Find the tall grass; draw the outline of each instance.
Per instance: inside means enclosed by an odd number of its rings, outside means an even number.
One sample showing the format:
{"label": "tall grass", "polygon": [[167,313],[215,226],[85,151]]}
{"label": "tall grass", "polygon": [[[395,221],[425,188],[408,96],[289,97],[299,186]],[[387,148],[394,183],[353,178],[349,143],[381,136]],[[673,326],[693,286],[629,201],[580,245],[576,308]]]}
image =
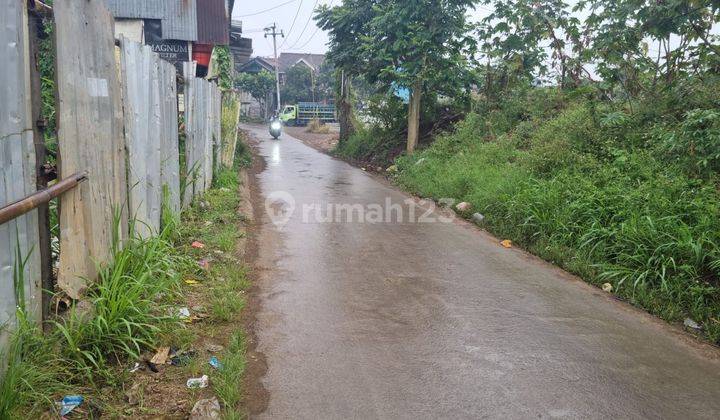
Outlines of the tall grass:
{"label": "tall grass", "polygon": [[[8,361],[8,368],[0,381],[0,418],[12,418],[20,407],[25,411],[43,410],[52,405],[61,393],[70,389],[79,392],[90,386],[99,387],[104,383],[115,383],[122,378],[117,377],[117,364],[140,357],[141,351],[154,347],[158,338],[180,326],[179,320],[171,313],[170,308],[179,290],[181,273],[196,269],[194,262],[178,254],[170,240],[176,229],[174,224],[168,223],[158,237],[142,239],[135,235],[121,245],[116,237],[113,247],[114,255],[112,263],[100,266],[98,278],[85,294],[89,305],[74,306],[65,316],[49,321],[53,327],[45,334],[24,316],[23,308],[18,308],[18,326],[13,329],[8,352],[5,357]],[[23,281],[20,275],[16,283]]]}
{"label": "tall grass", "polygon": [[702,323],[710,340],[720,342],[720,198],[713,180],[697,178],[643,143],[654,122],[639,127],[633,117],[604,116],[617,111],[606,106],[592,107],[583,101],[566,101],[559,113],[556,100],[538,104],[538,98],[527,98],[524,108],[511,101],[503,108],[472,114],[452,132],[442,136],[430,147],[414,156],[397,159],[400,172],[397,181],[415,193],[434,198],[452,197],[459,201],[470,201],[485,217],[483,226],[501,237],[511,239],[542,257],[556,263],[596,284],[611,282],[617,294],[642,307],[669,320],[676,321],[688,316]]}

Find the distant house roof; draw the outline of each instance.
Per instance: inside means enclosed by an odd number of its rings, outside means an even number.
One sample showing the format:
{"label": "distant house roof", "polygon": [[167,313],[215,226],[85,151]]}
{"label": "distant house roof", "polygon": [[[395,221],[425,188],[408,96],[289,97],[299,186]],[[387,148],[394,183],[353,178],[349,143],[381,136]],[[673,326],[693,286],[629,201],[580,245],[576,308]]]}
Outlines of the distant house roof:
{"label": "distant house roof", "polygon": [[[284,74],[290,68],[297,64],[304,64],[311,68],[314,71],[318,71],[325,59],[325,55],[323,54],[286,53],[281,53],[278,58],[279,66],[279,71]],[[270,59],[267,62],[273,63],[274,60]]]}
{"label": "distant house roof", "polygon": [[252,39],[242,37],[242,22],[233,20],[230,27],[230,43],[229,47],[231,52],[233,55],[235,68],[237,72],[241,72],[243,65],[249,61],[253,51],[252,46]]}
{"label": "distant house roof", "polygon": [[258,73],[263,70],[274,72],[274,67],[272,63],[266,59],[262,57],[254,57],[241,66],[238,70],[239,72],[252,73]]}

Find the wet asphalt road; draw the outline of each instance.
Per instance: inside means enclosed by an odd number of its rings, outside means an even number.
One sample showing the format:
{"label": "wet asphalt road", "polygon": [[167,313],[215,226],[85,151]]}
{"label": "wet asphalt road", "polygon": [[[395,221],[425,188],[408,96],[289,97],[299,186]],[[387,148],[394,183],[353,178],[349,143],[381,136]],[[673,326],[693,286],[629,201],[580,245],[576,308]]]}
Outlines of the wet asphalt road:
{"label": "wet asphalt road", "polygon": [[[377,221],[369,211],[372,204],[403,203],[408,197],[362,171],[308,147],[284,134],[279,141],[270,140],[264,127],[253,128],[267,166],[257,180],[273,215],[290,216],[284,225],[275,225],[264,213],[258,252],[262,306],[257,320],[258,349],[267,357],[268,371],[262,381],[269,393],[269,407],[259,418],[694,418],[720,418],[720,365],[718,349],[698,344],[679,330],[626,305],[519,250],[500,247],[496,239],[462,222],[413,223],[408,221],[387,223],[349,223],[344,215],[332,222],[315,219],[314,214],[327,218],[326,204],[361,204],[367,218]],[[322,212],[302,208],[307,204],[321,204]],[[295,200],[294,212],[285,193]]]}

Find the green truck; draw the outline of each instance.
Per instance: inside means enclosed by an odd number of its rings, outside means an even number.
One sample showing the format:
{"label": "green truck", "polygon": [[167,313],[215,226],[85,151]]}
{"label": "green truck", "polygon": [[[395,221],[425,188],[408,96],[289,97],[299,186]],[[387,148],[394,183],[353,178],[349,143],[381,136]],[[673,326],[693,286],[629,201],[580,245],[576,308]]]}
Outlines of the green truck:
{"label": "green truck", "polygon": [[312,102],[300,102],[296,105],[285,105],[280,114],[279,117],[283,124],[290,126],[306,126],[312,119],[317,119],[324,123],[336,122],[336,110],[334,105],[330,105]]}

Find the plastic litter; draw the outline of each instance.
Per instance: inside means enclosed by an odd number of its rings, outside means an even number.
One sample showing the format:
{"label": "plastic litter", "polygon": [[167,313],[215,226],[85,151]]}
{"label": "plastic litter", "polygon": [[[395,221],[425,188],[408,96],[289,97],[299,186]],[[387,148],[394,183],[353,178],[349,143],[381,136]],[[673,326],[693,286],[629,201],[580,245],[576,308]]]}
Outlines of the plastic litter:
{"label": "plastic litter", "polygon": [[214,397],[210,399],[205,399],[197,401],[193,407],[190,416],[190,420],[196,420],[215,419],[220,417],[220,405],[218,399]]}
{"label": "plastic litter", "polygon": [[141,368],[141,366],[139,362],[136,362],[132,368],[130,369],[129,370],[130,373],[133,373],[137,371]]}
{"label": "plastic litter", "polygon": [[480,213],[474,213],[472,216],[472,220],[477,223],[480,223],[484,221],[485,216]]}
{"label": "plastic litter", "polygon": [[198,261],[198,265],[203,269],[205,270],[209,270],[210,268],[210,261],[207,259],[202,259]]}
{"label": "plastic litter", "polygon": [[685,327],[697,331],[702,330],[702,326],[700,325],[695,321],[690,318],[685,318],[683,323]]}
{"label": "plastic litter", "polygon": [[191,247],[198,249],[206,248],[205,247],[205,245],[201,242],[197,241],[193,241],[195,242],[192,242]]}
{"label": "plastic litter", "polygon": [[471,210],[472,206],[470,203],[466,202],[462,202],[456,205],[456,209],[461,212],[467,212]]}
{"label": "plastic litter", "polygon": [[209,361],[209,363],[212,367],[216,369],[220,369],[222,368],[222,364],[221,364],[216,356],[212,356]]}
{"label": "plastic litter", "polygon": [[206,375],[201,376],[203,377],[197,378],[192,378],[188,379],[186,384],[187,388],[195,389],[200,388],[205,388],[207,387],[209,382],[209,377]]}
{"label": "plastic litter", "polygon": [[214,344],[207,344],[205,347],[208,352],[212,353],[216,353],[220,352],[224,350],[224,348],[222,345]]}
{"label": "plastic litter", "polygon": [[503,247],[508,248],[512,248],[512,241],[507,239],[500,242],[500,243]]}
{"label": "plastic litter", "polygon": [[181,319],[188,319],[190,316],[190,310],[186,307],[181,307],[183,308],[178,308],[175,312],[175,316],[176,316]]}
{"label": "plastic litter", "polygon": [[602,290],[608,293],[611,293],[613,290],[613,285],[610,283],[604,283],[602,286]]}
{"label": "plastic litter", "polygon": [[83,396],[75,395],[73,396],[65,396],[58,404],[60,407],[60,417],[65,416],[71,412],[80,405],[81,405],[84,400]]}
{"label": "plastic litter", "polygon": [[196,353],[194,350],[182,351],[175,350],[171,350],[170,359],[170,364],[174,366],[184,366],[189,364],[191,360],[195,357]]}
{"label": "plastic litter", "polygon": [[199,282],[196,280],[190,279],[186,279],[184,282],[189,285],[197,285]]}

